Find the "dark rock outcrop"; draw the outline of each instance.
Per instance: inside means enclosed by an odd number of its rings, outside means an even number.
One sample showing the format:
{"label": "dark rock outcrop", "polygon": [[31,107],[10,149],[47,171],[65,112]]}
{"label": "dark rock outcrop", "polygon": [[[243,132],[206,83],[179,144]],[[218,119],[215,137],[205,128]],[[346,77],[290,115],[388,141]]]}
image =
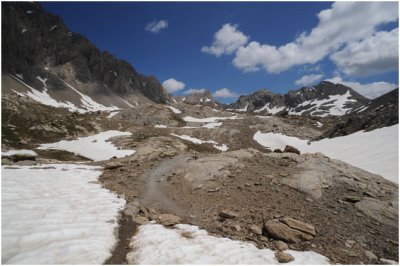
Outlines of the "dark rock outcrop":
{"label": "dark rock outcrop", "polygon": [[[39,3],[23,2],[2,2],[2,73],[22,74],[26,83],[37,89],[42,87],[36,76],[46,77],[49,89],[61,88],[65,86],[57,77],[64,80],[69,76],[83,84],[92,83],[98,85],[98,90],[106,94],[108,89],[125,99],[131,94],[142,95],[155,102],[164,103],[169,97],[155,77],[141,75],[127,62],[116,58],[109,52],[102,52],[85,37],[77,33],[70,32],[60,17],[46,12]],[[107,89],[99,88],[104,85]],[[71,75],[66,75],[71,71]]]}

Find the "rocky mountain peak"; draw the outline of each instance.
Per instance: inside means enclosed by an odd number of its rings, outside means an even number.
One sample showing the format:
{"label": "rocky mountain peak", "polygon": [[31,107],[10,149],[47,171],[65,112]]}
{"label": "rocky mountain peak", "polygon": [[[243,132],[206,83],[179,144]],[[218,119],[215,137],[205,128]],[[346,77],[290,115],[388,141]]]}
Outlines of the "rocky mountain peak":
{"label": "rocky mountain peak", "polygon": [[3,55],[2,73],[23,76],[24,82],[33,87],[40,90],[34,82],[37,76],[47,79],[48,87],[58,87],[51,82],[58,79],[74,81],[74,86],[84,93],[91,93],[83,87],[94,87],[97,93],[106,94],[110,91],[134,104],[143,101],[151,101],[163,104],[169,97],[159,82],[155,77],[148,77],[140,74],[126,61],[117,59],[113,54],[107,51],[102,52],[85,37],[80,34],[71,32],[65,25],[60,17],[46,12],[39,3],[15,2],[2,3],[2,20],[3,26],[2,35],[3,39],[2,46]]}

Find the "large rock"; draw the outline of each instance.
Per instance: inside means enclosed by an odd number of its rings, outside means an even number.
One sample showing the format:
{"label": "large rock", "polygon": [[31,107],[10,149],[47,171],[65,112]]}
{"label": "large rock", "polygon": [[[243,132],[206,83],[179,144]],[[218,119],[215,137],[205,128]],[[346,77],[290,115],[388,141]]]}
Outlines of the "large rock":
{"label": "large rock", "polygon": [[158,216],[157,219],[160,224],[167,226],[172,226],[181,222],[181,218],[172,214],[162,214]]}
{"label": "large rock", "polygon": [[36,161],[36,159],[37,155],[21,153],[16,153],[18,154],[13,154],[11,157],[14,162],[23,161]]}
{"label": "large rock", "polygon": [[288,145],[286,145],[284,151],[284,152],[293,153],[300,155],[300,151],[296,148],[292,146]]}
{"label": "large rock", "polygon": [[279,220],[278,219],[270,220],[265,223],[264,227],[268,235],[276,239],[282,240],[289,243],[298,243],[311,240],[316,236],[315,228],[311,225],[291,218],[283,218]]}
{"label": "large rock", "polygon": [[315,237],[316,235],[315,227],[309,224],[292,218],[286,217],[279,220],[281,221],[281,222],[292,228],[303,232],[311,235]]}

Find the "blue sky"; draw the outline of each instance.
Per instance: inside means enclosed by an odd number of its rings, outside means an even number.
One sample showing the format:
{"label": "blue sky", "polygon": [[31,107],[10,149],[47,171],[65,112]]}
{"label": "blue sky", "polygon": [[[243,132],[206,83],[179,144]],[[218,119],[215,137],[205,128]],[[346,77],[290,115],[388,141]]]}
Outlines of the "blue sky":
{"label": "blue sky", "polygon": [[251,93],[262,88],[266,88],[274,92],[282,93],[308,85],[313,85],[325,79],[346,84],[368,97],[372,98],[380,95],[398,86],[398,3],[374,3],[290,2],[123,2],[42,2],[44,8],[48,11],[61,16],[68,27],[73,31],[83,34],[101,50],[110,52],[119,58],[130,62],[138,72],[157,77],[169,89],[175,95],[184,95],[190,89],[208,89],[214,93],[220,90],[218,100],[228,102],[235,101],[238,95]]}

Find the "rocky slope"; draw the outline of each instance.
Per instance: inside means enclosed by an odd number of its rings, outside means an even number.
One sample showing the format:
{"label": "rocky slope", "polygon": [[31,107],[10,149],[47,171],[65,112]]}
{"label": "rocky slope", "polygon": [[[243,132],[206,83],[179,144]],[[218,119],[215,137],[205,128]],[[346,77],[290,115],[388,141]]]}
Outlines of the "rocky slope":
{"label": "rocky slope", "polygon": [[310,87],[304,87],[298,90],[290,91],[286,94],[277,94],[265,89],[256,92],[248,96],[241,96],[238,101],[230,105],[229,108],[240,111],[252,111],[258,113],[276,114],[285,112],[294,115],[301,115],[324,116],[332,115],[336,116],[343,115],[356,109],[364,106],[370,101],[350,88],[341,84],[334,84],[330,82],[324,81],[317,85]]}
{"label": "rocky slope", "polygon": [[[37,77],[47,81],[47,88],[56,95],[59,91],[67,90],[68,86],[59,80],[65,81],[83,93],[90,96],[97,95],[102,96],[104,104],[108,95],[118,95],[132,104],[151,101],[160,103],[164,103],[169,97],[155,77],[147,77],[139,73],[127,62],[116,58],[108,52],[102,52],[93,45],[90,41],[80,34],[71,32],[65,25],[61,18],[46,12],[39,3],[23,2],[8,2],[2,4],[2,74],[20,75],[24,82],[38,90],[42,91],[42,83]],[[119,108],[127,107],[127,103],[118,103]]]}

